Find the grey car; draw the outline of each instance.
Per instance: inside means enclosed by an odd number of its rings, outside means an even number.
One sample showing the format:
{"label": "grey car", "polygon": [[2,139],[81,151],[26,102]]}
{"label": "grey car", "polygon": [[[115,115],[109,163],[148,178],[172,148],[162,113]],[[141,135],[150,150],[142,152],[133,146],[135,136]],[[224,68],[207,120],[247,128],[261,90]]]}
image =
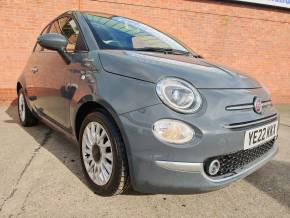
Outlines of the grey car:
{"label": "grey car", "polygon": [[266,88],[249,76],[223,66],[208,61],[174,38],[140,22],[128,18],[106,14],[90,12],[70,11],[61,15],[48,24],[40,34],[26,66],[17,83],[19,120],[23,126],[33,126],[40,120],[64,134],[79,145],[82,168],[90,186],[99,195],[108,196],[122,193],[130,187],[140,192],[149,193],[193,193],[219,189],[252,173],[269,161],[277,151],[278,114],[272,104],[271,97]]}

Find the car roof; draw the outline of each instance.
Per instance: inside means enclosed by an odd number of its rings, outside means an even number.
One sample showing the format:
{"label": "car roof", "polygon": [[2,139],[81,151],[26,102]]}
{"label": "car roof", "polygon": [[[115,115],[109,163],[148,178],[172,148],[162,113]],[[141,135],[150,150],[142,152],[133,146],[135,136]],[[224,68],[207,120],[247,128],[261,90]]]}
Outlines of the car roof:
{"label": "car roof", "polygon": [[85,11],[79,11],[80,13],[84,14],[88,14],[104,17],[109,18],[117,15],[112,14],[99,12]]}
{"label": "car roof", "polygon": [[99,16],[109,18],[114,16],[118,16],[116,15],[107,13],[92,11],[86,11],[74,10],[71,10],[67,11],[63,13],[60,15],[59,16],[66,14],[71,14],[75,13],[88,14]]}

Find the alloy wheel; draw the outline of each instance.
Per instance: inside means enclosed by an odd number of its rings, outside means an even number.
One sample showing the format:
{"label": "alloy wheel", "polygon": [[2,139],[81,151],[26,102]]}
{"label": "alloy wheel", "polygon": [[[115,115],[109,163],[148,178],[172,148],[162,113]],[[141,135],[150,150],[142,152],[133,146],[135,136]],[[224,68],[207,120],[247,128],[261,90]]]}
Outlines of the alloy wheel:
{"label": "alloy wheel", "polygon": [[22,122],[26,121],[25,120],[25,101],[24,97],[22,93],[20,93],[19,96],[18,102],[19,116]]}
{"label": "alloy wheel", "polygon": [[112,147],[110,139],[106,130],[100,123],[96,122],[89,122],[85,128],[82,138],[82,154],[85,168],[89,176],[94,183],[100,186],[107,184],[110,179],[112,174],[113,164],[113,160]]}

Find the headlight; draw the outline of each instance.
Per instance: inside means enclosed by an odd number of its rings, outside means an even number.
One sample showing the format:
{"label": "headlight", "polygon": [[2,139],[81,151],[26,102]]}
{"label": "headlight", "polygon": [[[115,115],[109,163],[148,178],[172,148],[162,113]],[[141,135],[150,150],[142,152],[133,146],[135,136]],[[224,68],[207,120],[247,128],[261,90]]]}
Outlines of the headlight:
{"label": "headlight", "polygon": [[163,119],[154,123],[152,131],[157,138],[162,141],[169,142],[167,143],[182,144],[188,142],[193,139],[193,138],[195,134],[194,130],[188,125],[185,123],[177,120]]}
{"label": "headlight", "polygon": [[164,103],[171,108],[179,112],[186,113],[192,113],[196,111],[200,108],[202,101],[201,97],[198,91],[192,85],[185,81],[180,79],[174,78],[166,78],[160,81],[159,81],[156,87],[156,91],[159,97],[163,102]]}

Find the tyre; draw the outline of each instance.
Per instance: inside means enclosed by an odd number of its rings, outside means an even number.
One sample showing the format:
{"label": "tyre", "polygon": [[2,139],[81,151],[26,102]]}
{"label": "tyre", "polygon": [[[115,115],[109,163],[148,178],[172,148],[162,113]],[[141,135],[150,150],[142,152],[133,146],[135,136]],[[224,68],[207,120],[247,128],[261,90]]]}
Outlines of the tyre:
{"label": "tyre", "polygon": [[25,98],[23,89],[20,89],[18,93],[18,112],[19,118],[21,125],[26,127],[36,125],[38,121],[38,120],[33,113],[32,113],[27,105]]}
{"label": "tyre", "polygon": [[80,140],[81,152],[80,152],[83,171],[91,187],[96,194],[103,196],[110,196],[123,193],[129,187],[129,177],[127,159],[123,141],[119,131],[113,120],[105,112],[99,111],[88,114],[83,121],[80,131]]}

